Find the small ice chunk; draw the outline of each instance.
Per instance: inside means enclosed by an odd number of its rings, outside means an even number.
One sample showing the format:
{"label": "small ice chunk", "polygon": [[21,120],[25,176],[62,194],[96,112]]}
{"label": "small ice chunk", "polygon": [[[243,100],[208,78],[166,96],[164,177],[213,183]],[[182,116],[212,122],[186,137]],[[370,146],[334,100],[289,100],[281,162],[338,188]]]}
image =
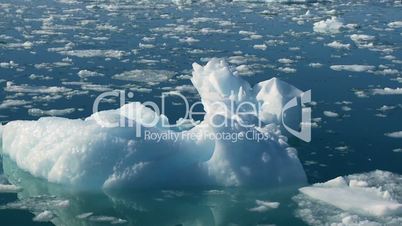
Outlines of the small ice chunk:
{"label": "small ice chunk", "polygon": [[342,109],[344,111],[350,111],[353,109],[351,107],[347,106],[342,106],[341,110]]}
{"label": "small ice chunk", "polygon": [[402,28],[402,21],[393,21],[395,22],[390,22],[388,25],[389,27],[394,28]]}
{"label": "small ice chunk", "polygon": [[34,116],[61,116],[70,114],[74,112],[75,112],[75,108],[59,109],[43,110],[36,108],[32,108],[28,110],[28,114]]}
{"label": "small ice chunk", "polygon": [[102,57],[115,58],[119,59],[120,58],[126,55],[127,54],[123,51],[117,50],[106,50],[92,49],[89,49],[85,50],[75,50],[61,51],[58,53],[69,56],[73,56],[83,58]]}
{"label": "small ice chunk", "polygon": [[310,63],[309,66],[313,68],[319,68],[323,66],[323,64],[319,63]]}
{"label": "small ice chunk", "polygon": [[327,44],[327,46],[332,47],[330,48],[343,49],[350,49],[351,45],[349,44],[344,44],[338,41],[334,41],[332,42]]}
{"label": "small ice chunk", "polygon": [[396,153],[402,153],[402,148],[397,148],[395,149],[391,150]]}
{"label": "small ice chunk", "polygon": [[279,202],[273,202],[258,200],[256,200],[256,202],[257,206],[249,209],[249,211],[256,212],[265,212],[269,210],[278,208],[280,204]]}
{"label": "small ice chunk", "polygon": [[355,42],[369,41],[373,41],[375,38],[375,36],[360,34],[354,34],[349,37]]}
{"label": "small ice chunk", "polygon": [[286,64],[292,64],[294,61],[290,59],[284,58],[282,58],[278,60],[279,63]]}
{"label": "small ice chunk", "polygon": [[350,148],[347,146],[339,146],[334,148],[335,150],[343,152],[348,150]]}
{"label": "small ice chunk", "polygon": [[122,224],[127,222],[126,220],[118,218],[111,216],[90,216],[89,219],[90,221],[102,223],[118,224]]}
{"label": "small ice chunk", "polygon": [[18,64],[13,61],[8,61],[10,62],[0,62],[0,68],[14,68],[18,66]]}
{"label": "small ice chunk", "polygon": [[372,89],[373,96],[374,95],[402,95],[402,88],[394,88],[396,89],[385,87],[387,88],[379,89],[380,88]]}
{"label": "small ice chunk", "polygon": [[343,27],[343,23],[336,17],[331,17],[331,19],[324,20],[314,23],[313,29],[314,31],[319,33],[330,34],[339,33],[341,28]]}
{"label": "small ice chunk", "polygon": [[386,136],[393,138],[402,138],[402,131],[397,131],[395,132],[385,133]]}
{"label": "small ice chunk", "polygon": [[157,84],[168,80],[174,76],[174,73],[170,71],[164,70],[141,70],[135,69],[137,70],[126,71],[122,73],[114,75],[112,78],[114,79],[126,81],[131,81],[145,83],[155,83]]}
{"label": "small ice chunk", "polygon": [[46,210],[42,212],[37,215],[33,218],[33,221],[42,222],[46,222],[51,221],[54,217],[53,213],[50,211]]}
{"label": "small ice chunk", "polygon": [[123,219],[117,218],[119,219],[116,219],[112,221],[111,220],[111,224],[124,224],[128,222],[128,221]]}
{"label": "small ice chunk", "polygon": [[27,49],[29,49],[33,47],[33,43],[29,41],[27,41],[23,43],[22,46],[23,47]]}
{"label": "small ice chunk", "polygon": [[15,107],[22,106],[29,104],[30,102],[23,100],[15,100],[7,99],[3,101],[0,105],[0,109],[4,109],[11,108]]}
{"label": "small ice chunk", "polygon": [[93,212],[86,212],[88,213],[83,213],[76,216],[76,218],[81,219],[85,219],[93,215]]}
{"label": "small ice chunk", "polygon": [[249,76],[254,74],[253,70],[247,65],[240,65],[236,67],[236,71],[237,71],[239,75]]}
{"label": "small ice chunk", "polygon": [[330,66],[331,69],[337,71],[342,71],[359,72],[369,72],[375,69],[375,66],[367,65],[360,65],[355,64],[351,65],[334,65]]}
{"label": "small ice chunk", "polygon": [[330,111],[324,111],[323,114],[328,117],[337,117],[340,115],[338,113]]}
{"label": "small ice chunk", "polygon": [[54,205],[56,207],[61,208],[65,208],[69,207],[70,203],[70,201],[68,200],[59,200],[55,202]]}
{"label": "small ice chunk", "polygon": [[351,40],[355,42],[355,43],[358,47],[363,48],[371,47],[373,46],[373,42],[375,38],[375,36],[360,34],[354,34],[350,36]]}
{"label": "small ice chunk", "polygon": [[295,73],[296,71],[296,69],[289,67],[279,67],[278,70],[283,72],[286,73]]}
{"label": "small ice chunk", "polygon": [[[0,184],[0,193],[17,193],[21,191],[22,189],[20,187],[10,184]],[[0,134],[1,136],[1,131]]]}
{"label": "small ice chunk", "polygon": [[255,49],[266,50],[267,49],[267,45],[265,44],[257,44],[252,47]]}
{"label": "small ice chunk", "polygon": [[93,71],[85,70],[81,70],[78,72],[78,76],[81,78],[95,77],[99,76],[103,76],[103,74]]}

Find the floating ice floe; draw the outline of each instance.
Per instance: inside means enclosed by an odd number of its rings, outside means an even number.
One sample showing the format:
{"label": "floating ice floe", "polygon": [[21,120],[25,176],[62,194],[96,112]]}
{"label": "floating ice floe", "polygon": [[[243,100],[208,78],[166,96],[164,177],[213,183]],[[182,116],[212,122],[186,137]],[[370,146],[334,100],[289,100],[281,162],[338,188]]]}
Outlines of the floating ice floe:
{"label": "floating ice floe", "polygon": [[266,50],[267,49],[267,45],[265,44],[257,44],[252,47],[255,49]]}
{"label": "floating ice floe", "polygon": [[127,221],[122,219],[111,216],[95,216],[93,215],[88,217],[89,221],[96,222],[104,223],[117,224],[122,224],[127,223]]}
{"label": "floating ice floe", "polygon": [[8,61],[10,62],[0,62],[0,68],[14,68],[18,66],[18,64],[13,61]]}
{"label": "floating ice floe", "polygon": [[316,2],[323,1],[321,0],[266,0],[267,2],[272,3],[305,3]]}
{"label": "floating ice floe", "polygon": [[61,51],[58,53],[69,56],[73,56],[82,58],[101,57],[116,58],[120,58],[128,54],[123,51],[117,50],[104,50],[92,49],[88,49],[86,50],[75,50]]}
{"label": "floating ice floe", "polygon": [[63,87],[53,86],[49,87],[41,86],[30,86],[25,84],[21,85],[16,85],[12,82],[7,82],[4,90],[7,92],[24,93],[63,93],[68,92],[73,90]]}
{"label": "floating ice floe", "polygon": [[21,199],[1,205],[0,206],[1,210],[7,209],[20,210],[28,210],[35,214],[33,221],[44,222],[51,221],[57,217],[57,214],[54,214],[64,209],[68,209],[70,205],[69,200],[59,199],[53,196],[41,195],[37,195],[26,197],[26,192],[32,192],[31,188],[27,187],[27,189],[19,193]]}
{"label": "floating ice floe", "polygon": [[327,34],[332,34],[339,33],[341,28],[343,27],[343,23],[336,17],[331,17],[333,18],[314,23],[313,29],[315,32]]}
{"label": "floating ice floe", "polygon": [[87,213],[83,213],[76,216],[76,218],[81,219],[85,219],[93,215],[93,212],[85,212]]}
{"label": "floating ice floe", "polygon": [[327,46],[332,47],[330,48],[343,49],[350,49],[351,45],[349,44],[344,44],[338,41],[334,41],[332,42],[327,44]]}
{"label": "floating ice floe", "polygon": [[290,59],[284,58],[282,58],[278,60],[279,63],[286,64],[292,64],[294,61]]}
{"label": "floating ice floe", "polygon": [[278,70],[285,73],[295,73],[296,71],[296,69],[288,67],[279,67]]}
{"label": "floating ice floe", "polygon": [[34,45],[35,44],[29,41],[27,41],[23,43],[9,43],[5,45],[6,48],[15,49],[23,48],[26,49],[31,49]]}
{"label": "floating ice floe", "polygon": [[28,114],[32,115],[33,116],[61,116],[70,114],[74,112],[75,112],[75,108],[58,109],[44,110],[36,108],[32,108],[28,110]]}
{"label": "floating ice floe", "polygon": [[398,75],[400,72],[396,69],[385,68],[385,69],[373,72],[376,74],[385,75]]}
{"label": "floating ice floe", "polygon": [[46,210],[42,212],[37,215],[33,218],[33,221],[42,222],[46,222],[50,221],[55,217],[53,213],[50,211]]}
{"label": "floating ice floe", "polygon": [[103,74],[97,72],[86,70],[81,70],[77,73],[80,78],[86,78],[90,77],[103,76]]}
{"label": "floating ice floe", "polygon": [[382,112],[386,112],[391,110],[396,109],[396,106],[392,106],[384,105],[379,108],[377,110]]}
{"label": "floating ice floe", "polygon": [[375,40],[375,36],[360,34],[354,34],[350,36],[351,40],[354,41],[357,46],[361,48],[373,47],[373,41]]}
{"label": "floating ice floe", "polygon": [[367,65],[359,65],[356,64],[352,65],[334,65],[330,66],[331,69],[337,71],[342,71],[359,72],[373,72],[371,71],[375,69],[375,66]]}
{"label": "floating ice floe", "polygon": [[385,133],[386,136],[393,138],[402,138],[402,131],[397,131],[395,132]]}
{"label": "floating ice floe", "polygon": [[381,88],[372,89],[372,94],[375,95],[402,95],[402,88],[394,88],[396,89],[387,87],[386,88],[380,89]]}
{"label": "floating ice floe", "polygon": [[324,64],[318,63],[310,63],[309,66],[313,68],[321,68],[323,65]]}
{"label": "floating ice floe", "polygon": [[273,202],[258,200],[256,200],[256,202],[257,206],[249,209],[249,211],[256,212],[265,212],[269,210],[278,208],[280,204],[279,202]]}
{"label": "floating ice floe", "polygon": [[126,71],[122,73],[114,75],[112,78],[118,80],[129,81],[145,83],[158,83],[166,81],[173,77],[175,73],[170,71],[164,70],[141,70],[135,69],[137,70]]}
{"label": "floating ice floe", "polygon": [[402,28],[402,21],[393,21],[395,22],[390,22],[388,25],[389,27],[394,28]]}
{"label": "floating ice floe", "polygon": [[[0,193],[17,193],[22,190],[21,189],[21,188],[17,186],[10,184],[0,184]],[[1,135],[1,131],[0,133]]]}
{"label": "floating ice floe", "polygon": [[[51,182],[89,188],[150,187],[192,186],[216,185],[221,186],[270,186],[303,184],[307,180],[294,148],[288,146],[286,137],[281,134],[278,124],[284,104],[293,98],[302,94],[300,90],[275,78],[259,83],[252,88],[248,82],[233,74],[226,63],[219,59],[212,59],[204,66],[193,64],[193,75],[191,81],[199,93],[206,113],[204,121],[189,130],[174,132],[163,126],[169,122],[164,114],[159,115],[149,108],[137,102],[126,104],[119,109],[97,112],[84,120],[49,117],[41,118],[37,121],[12,121],[3,126],[2,140],[3,144],[3,153],[16,162],[17,166],[35,176],[44,178]],[[243,115],[225,111],[224,106],[233,102],[237,107],[246,100],[261,105],[256,115]],[[215,139],[205,135],[226,133],[244,136],[248,131],[269,138],[264,140],[245,139],[235,142],[229,139]],[[241,126],[240,122],[258,123],[262,125],[248,128]],[[210,122],[216,122],[231,122],[226,126],[215,128]],[[146,138],[146,134],[153,134],[163,139],[158,142],[150,137]],[[119,128],[119,122],[127,126]],[[156,124],[149,125],[153,120]]]}
{"label": "floating ice floe", "polygon": [[340,115],[338,113],[330,111],[324,111],[323,114],[328,117],[335,118],[333,117],[337,117]]}
{"label": "floating ice floe", "polygon": [[352,108],[347,106],[343,106],[340,108],[344,111],[351,111],[352,109]]}
{"label": "floating ice floe", "polygon": [[337,146],[339,147],[336,147],[333,149],[341,152],[344,152],[348,150],[350,148],[347,146]]}
{"label": "floating ice floe", "polygon": [[401,176],[387,172],[378,170],[373,172],[362,174],[357,174],[343,177],[339,177],[324,183],[318,183],[308,187],[299,188],[301,194],[297,195],[294,199],[298,204],[297,216],[301,218],[310,225],[384,225],[400,225],[402,222],[401,186],[402,180]]}
{"label": "floating ice floe", "polygon": [[16,107],[20,106],[24,106],[30,104],[30,102],[29,101],[21,100],[15,100],[7,99],[3,101],[0,105],[0,109],[4,109]]}
{"label": "floating ice floe", "polygon": [[242,75],[249,76],[254,74],[253,70],[247,65],[240,65],[236,67],[236,72],[239,74],[237,75]]}

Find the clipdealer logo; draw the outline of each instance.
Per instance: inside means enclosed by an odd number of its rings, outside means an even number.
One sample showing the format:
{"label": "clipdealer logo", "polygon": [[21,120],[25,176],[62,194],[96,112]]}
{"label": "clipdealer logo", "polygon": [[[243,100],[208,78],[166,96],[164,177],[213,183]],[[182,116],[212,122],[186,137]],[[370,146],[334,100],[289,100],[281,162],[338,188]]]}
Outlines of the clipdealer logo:
{"label": "clipdealer logo", "polygon": [[157,133],[159,132],[153,132],[147,129],[144,133],[144,140],[150,140],[158,142],[165,141],[172,141],[177,142],[183,139],[186,140],[199,140],[203,138],[206,139],[213,140],[230,141],[234,143],[239,141],[243,141],[247,140],[252,141],[265,141],[271,138],[270,134],[260,133],[255,130],[249,130],[243,133],[218,132],[204,133],[187,133],[181,134],[170,130],[163,132]]}
{"label": "clipdealer logo", "polygon": [[[237,105],[218,102],[213,103],[217,109],[224,109],[224,111],[219,111],[212,114],[204,112],[195,111],[197,105],[203,105],[201,101],[197,101],[190,106],[188,99],[179,92],[170,92],[162,94],[161,109],[155,102],[149,101],[141,103],[135,102],[136,107],[132,108],[121,109],[119,120],[105,120],[99,112],[99,106],[103,99],[112,97],[119,98],[121,108],[126,104],[126,97],[130,98],[134,98],[134,93],[122,91],[109,91],[99,95],[94,102],[93,109],[93,117],[100,126],[109,128],[120,127],[131,127],[135,128],[136,137],[142,137],[147,140],[154,140],[158,141],[169,140],[177,141],[181,138],[192,139],[198,139],[202,136],[210,139],[219,140],[230,140],[236,142],[240,140],[256,140],[258,141],[271,139],[267,133],[262,133],[257,131],[254,127],[261,127],[265,124],[259,119],[255,122],[250,122],[242,120],[214,120],[216,116],[222,116],[227,117],[229,113],[237,118],[247,115],[258,118],[258,109],[265,107],[254,102],[244,101]],[[311,108],[304,105],[311,102],[311,89],[293,98],[286,103],[281,110],[280,122],[287,131],[294,136],[306,142],[311,142]],[[222,132],[218,131],[200,134],[187,132],[179,133],[172,130],[174,128],[179,128],[185,121],[190,128],[198,125],[197,121],[193,119],[195,115],[208,115],[207,120],[208,125],[217,129],[225,127],[233,128],[238,127],[249,128],[244,132]],[[186,110],[181,122],[179,121],[174,124],[170,124],[167,120],[162,120],[161,115],[165,115],[166,109],[166,97],[173,95],[178,97],[183,100]],[[298,99],[300,99],[301,119],[300,125],[301,131],[292,128],[285,123],[284,116],[288,110],[298,106]],[[157,125],[167,130],[164,131],[153,132],[149,130],[142,131],[143,129],[155,127]],[[248,106],[249,111],[244,111],[244,106]]]}

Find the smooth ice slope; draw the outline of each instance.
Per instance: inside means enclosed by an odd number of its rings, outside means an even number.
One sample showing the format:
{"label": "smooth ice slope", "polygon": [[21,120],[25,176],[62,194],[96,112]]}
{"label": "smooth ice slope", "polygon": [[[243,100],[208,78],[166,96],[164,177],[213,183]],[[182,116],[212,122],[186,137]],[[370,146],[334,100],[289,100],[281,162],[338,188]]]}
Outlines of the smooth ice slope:
{"label": "smooth ice slope", "polygon": [[[306,183],[305,174],[294,149],[289,147],[277,124],[283,104],[301,92],[301,91],[275,78],[258,84],[254,87],[232,73],[226,63],[219,59],[212,59],[206,66],[194,65],[192,82],[199,93],[207,113],[203,122],[188,131],[173,132],[163,126],[161,122],[167,122],[166,116],[157,114],[150,109],[137,102],[124,105],[120,109],[98,112],[84,120],[76,120],[54,117],[45,117],[35,121],[14,121],[3,126],[3,152],[16,162],[18,166],[36,176],[41,177],[53,182],[88,188],[147,187],[204,186],[210,185],[227,186],[270,186]],[[224,107],[233,102],[237,106],[247,100],[253,103],[270,102],[269,107],[258,108],[256,115],[241,115],[226,111]],[[269,138],[258,142],[254,140],[246,140],[235,142],[230,140],[214,139],[204,135],[219,133],[245,134],[250,131]],[[171,133],[178,137],[177,141],[172,139],[159,142],[143,138],[146,131],[161,134]],[[121,118],[135,127],[110,127],[111,123],[120,122]],[[229,126],[221,127],[213,127],[212,122],[230,121]],[[247,128],[239,124],[245,122],[258,124],[259,119],[262,123],[258,126]],[[157,124],[151,127],[145,127],[146,123],[157,118]],[[136,125],[141,127],[141,136],[136,136]],[[188,134],[203,135],[193,139]],[[105,123],[100,124],[96,121],[97,116]],[[216,102],[223,103],[218,107],[214,106]]]}

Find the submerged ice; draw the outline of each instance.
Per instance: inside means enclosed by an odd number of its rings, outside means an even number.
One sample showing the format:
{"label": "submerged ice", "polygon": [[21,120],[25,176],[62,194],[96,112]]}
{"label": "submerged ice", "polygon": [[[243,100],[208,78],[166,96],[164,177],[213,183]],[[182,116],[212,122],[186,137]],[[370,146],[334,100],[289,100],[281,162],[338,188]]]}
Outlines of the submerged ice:
{"label": "submerged ice", "polygon": [[[149,108],[137,102],[126,104],[119,109],[97,112],[84,120],[53,117],[45,117],[35,121],[13,121],[3,126],[3,153],[9,156],[20,167],[35,176],[44,178],[53,182],[79,187],[100,188],[112,188],[126,186],[141,187],[200,186],[266,186],[302,184],[307,180],[294,148],[288,146],[286,137],[281,135],[278,123],[283,105],[292,98],[299,95],[301,91],[275,78],[259,83],[253,88],[248,82],[233,74],[226,63],[219,59],[213,59],[204,66],[195,64],[191,81],[199,93],[206,112],[204,121],[189,130],[175,132],[164,127],[162,123],[168,123],[168,119],[163,114],[159,115]],[[234,143],[230,140],[213,139],[205,134],[222,132],[238,134],[243,134],[250,130],[257,134],[262,134],[269,138],[265,140],[245,140]],[[245,101],[263,104],[256,115],[242,115],[225,111],[225,106],[232,102],[238,107]],[[169,132],[177,136],[176,140],[162,140],[158,142],[144,137],[146,133],[162,134]],[[210,123],[218,121],[232,121],[231,126],[215,127]],[[120,122],[123,117],[125,124],[135,125],[132,127],[110,127],[111,123]],[[240,126],[245,122],[262,121],[261,125],[248,128]],[[144,126],[155,118],[157,122],[153,127]],[[202,135],[193,139],[190,134]],[[102,118],[102,124],[95,119]]]}

